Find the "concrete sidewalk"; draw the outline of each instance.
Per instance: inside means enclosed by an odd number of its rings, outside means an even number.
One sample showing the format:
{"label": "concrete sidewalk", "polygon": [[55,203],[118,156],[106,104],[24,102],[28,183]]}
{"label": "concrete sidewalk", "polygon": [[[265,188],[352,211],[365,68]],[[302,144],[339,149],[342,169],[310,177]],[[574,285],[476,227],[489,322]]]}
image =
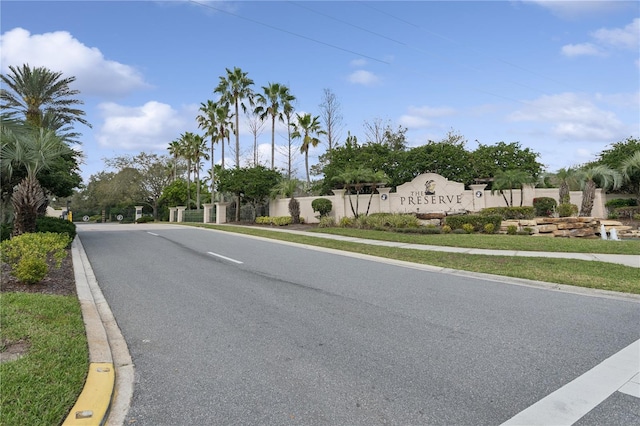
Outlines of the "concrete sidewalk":
{"label": "concrete sidewalk", "polygon": [[[416,244],[365,239],[361,238],[328,234],[324,234],[320,232],[311,232],[295,230],[288,230],[283,227],[268,228],[269,231],[283,232],[313,237],[323,238],[365,244],[408,249],[482,255],[525,257],[561,258],[591,261],[596,261],[619,264],[636,268],[640,268],[640,255],[595,254],[587,253],[546,252],[530,251],[499,250],[443,246]],[[612,244],[623,243],[611,241]],[[225,225],[228,226],[242,226],[240,225]]]}

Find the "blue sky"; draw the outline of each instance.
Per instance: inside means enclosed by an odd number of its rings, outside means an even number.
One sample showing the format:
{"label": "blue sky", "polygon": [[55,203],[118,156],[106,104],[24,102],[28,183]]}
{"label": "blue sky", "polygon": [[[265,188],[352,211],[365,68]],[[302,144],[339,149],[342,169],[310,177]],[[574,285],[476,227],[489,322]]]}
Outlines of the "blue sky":
{"label": "blue sky", "polygon": [[[171,1],[1,1],[0,54],[1,71],[6,75],[9,65],[43,66],[77,78],[74,88],[80,90],[91,129],[78,125],[85,157],[82,172],[84,179],[104,169],[102,158],[145,151],[165,154],[167,145],[186,131],[200,132],[195,121],[201,101],[218,100],[213,91],[226,68],[240,67],[255,82],[254,91],[274,81],[289,86],[299,113],[319,114],[324,88],[335,93],[343,116],[342,141],[350,133],[365,141],[364,123],[378,121],[408,128],[407,136],[410,147],[444,139],[450,130],[465,137],[469,151],[479,143],[516,142],[539,153],[549,172],[590,161],[611,143],[640,135],[640,64],[639,60],[640,2],[615,1],[279,1]],[[261,163],[270,165],[270,125],[266,124],[259,139]],[[252,158],[253,139],[243,118],[241,122],[241,149],[243,158]],[[322,145],[310,151],[310,165],[327,149]],[[286,128],[277,128],[276,145],[286,144]],[[300,177],[304,177],[304,157],[297,155],[295,165]],[[276,167],[286,168],[285,155],[277,154]],[[230,150],[226,151],[228,165],[235,163]],[[216,162],[220,163],[220,149],[216,148]]]}

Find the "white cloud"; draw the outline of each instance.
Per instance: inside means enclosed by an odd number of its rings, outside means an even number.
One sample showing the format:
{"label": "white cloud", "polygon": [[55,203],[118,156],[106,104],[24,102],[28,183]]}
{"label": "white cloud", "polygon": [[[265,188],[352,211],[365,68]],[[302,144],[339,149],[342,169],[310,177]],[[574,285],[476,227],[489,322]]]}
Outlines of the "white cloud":
{"label": "white cloud", "polygon": [[368,71],[364,70],[358,70],[348,75],[348,81],[355,84],[359,84],[367,86],[373,85],[379,82],[379,77],[372,73]]}
{"label": "white cloud", "polygon": [[410,129],[417,129],[429,127],[433,125],[432,118],[454,115],[455,111],[453,108],[447,107],[434,107],[424,106],[420,107],[410,106],[408,109],[408,113],[403,115],[399,119],[399,124],[403,125]]}
{"label": "white cloud", "polygon": [[166,148],[169,142],[177,138],[183,131],[195,131],[188,129],[192,126],[193,118],[193,112],[191,107],[187,107],[182,111],[176,111],[169,105],[154,101],[150,101],[139,107],[130,107],[119,105],[115,103],[102,103],[98,107],[105,123],[96,131],[96,139],[100,146],[116,149],[135,150],[162,150]]}
{"label": "white cloud", "polygon": [[540,6],[549,10],[555,15],[563,18],[572,19],[615,11],[627,8],[631,2],[613,1],[596,1],[574,0],[565,0],[561,1],[555,0],[523,0],[523,3],[531,3]]}
{"label": "white cloud", "polygon": [[615,28],[611,29],[603,28],[597,30],[591,33],[594,43],[587,42],[578,44],[570,44],[563,46],[561,50],[562,54],[569,57],[586,55],[593,56],[598,56],[606,54],[606,50],[615,49],[621,49],[636,52],[640,46],[640,19],[636,18],[629,24],[623,28]]}
{"label": "white cloud", "polygon": [[562,140],[582,142],[587,141],[612,141],[624,136],[624,125],[617,117],[615,113],[598,108],[591,100],[573,93],[565,93],[556,95],[541,97],[531,102],[524,108],[511,114],[508,118],[512,121],[533,121],[547,124],[553,136],[558,137]]}
{"label": "white cloud", "polygon": [[623,49],[637,51],[640,45],[640,18],[636,18],[629,24],[623,28],[607,29],[603,28],[596,31],[591,35],[601,44]]}
{"label": "white cloud", "polygon": [[15,28],[0,35],[0,60],[3,73],[8,72],[8,65],[19,66],[27,64],[33,67],[43,66],[54,72],[62,72],[63,77],[77,77],[73,88],[81,91],[83,95],[114,96],[119,96],[127,94],[135,90],[148,87],[140,73],[132,67],[112,60],[107,60],[98,48],[91,48],[83,44],[66,31],[59,31],[41,34],[32,34],[23,28]]}
{"label": "white cloud", "polygon": [[596,46],[590,43],[583,43],[581,44],[569,44],[562,47],[561,52],[564,56],[572,57],[581,56],[603,56],[604,52]]}
{"label": "white cloud", "polygon": [[362,58],[358,58],[351,61],[349,65],[352,67],[360,68],[366,65],[367,63],[366,59]]}

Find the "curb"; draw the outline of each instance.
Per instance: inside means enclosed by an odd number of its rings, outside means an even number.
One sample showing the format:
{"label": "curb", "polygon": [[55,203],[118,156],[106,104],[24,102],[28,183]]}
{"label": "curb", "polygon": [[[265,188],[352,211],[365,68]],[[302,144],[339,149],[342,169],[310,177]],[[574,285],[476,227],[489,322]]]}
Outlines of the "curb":
{"label": "curb", "polygon": [[77,294],[81,306],[88,344],[90,366],[83,390],[62,425],[69,426],[116,424],[122,424],[128,409],[133,389],[133,365],[125,342],[98,285],[94,273],[78,236],[72,243],[72,255]]}

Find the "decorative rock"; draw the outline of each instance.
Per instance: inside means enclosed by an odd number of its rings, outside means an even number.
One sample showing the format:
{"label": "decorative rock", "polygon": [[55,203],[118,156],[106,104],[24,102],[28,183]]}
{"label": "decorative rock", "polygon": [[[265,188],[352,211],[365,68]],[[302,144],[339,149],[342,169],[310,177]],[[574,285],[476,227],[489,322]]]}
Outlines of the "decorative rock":
{"label": "decorative rock", "polygon": [[556,225],[551,224],[549,225],[542,225],[538,227],[538,231],[541,233],[549,233],[554,232],[558,230],[558,226]]}

